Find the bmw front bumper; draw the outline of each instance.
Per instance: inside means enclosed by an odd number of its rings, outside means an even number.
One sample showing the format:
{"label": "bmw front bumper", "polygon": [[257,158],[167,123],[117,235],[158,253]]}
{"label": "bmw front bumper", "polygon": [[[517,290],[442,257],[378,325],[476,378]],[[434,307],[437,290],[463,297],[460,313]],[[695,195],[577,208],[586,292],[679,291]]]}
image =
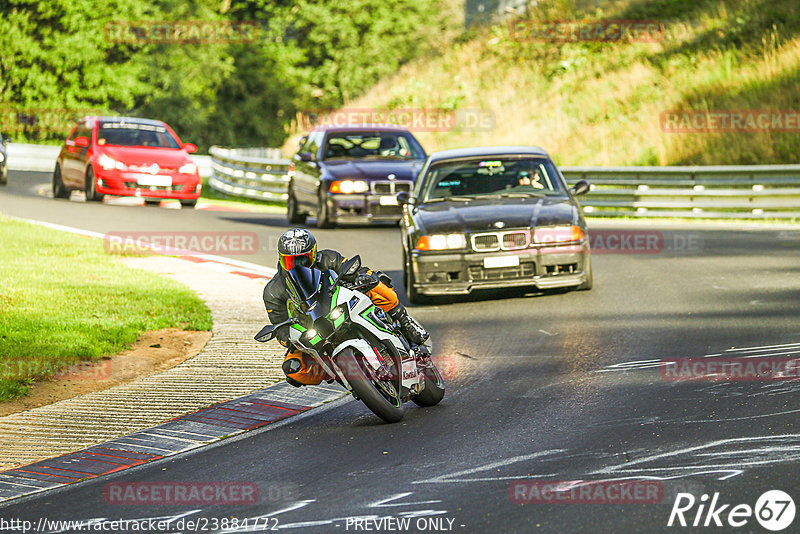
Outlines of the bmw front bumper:
{"label": "bmw front bumper", "polygon": [[357,194],[329,194],[327,198],[332,221],[339,223],[363,223],[383,221],[396,222],[402,218],[402,209],[397,203],[395,195]]}
{"label": "bmw front bumper", "polygon": [[[474,290],[531,286],[540,289],[549,289],[578,286],[587,281],[590,256],[588,244],[553,246],[504,252],[480,253],[475,252],[455,253],[445,253],[412,251],[410,261],[414,276],[414,287],[420,294],[433,296],[468,294]],[[513,256],[517,256],[518,261],[506,261]]]}

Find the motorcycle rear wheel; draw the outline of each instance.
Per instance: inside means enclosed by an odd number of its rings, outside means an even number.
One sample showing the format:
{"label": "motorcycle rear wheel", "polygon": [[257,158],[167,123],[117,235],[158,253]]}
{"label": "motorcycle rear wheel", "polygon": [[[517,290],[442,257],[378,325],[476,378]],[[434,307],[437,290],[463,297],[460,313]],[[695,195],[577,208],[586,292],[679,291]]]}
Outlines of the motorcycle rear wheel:
{"label": "motorcycle rear wheel", "polygon": [[378,380],[367,376],[369,370],[365,370],[351,348],[346,348],[336,357],[337,364],[342,371],[356,396],[376,415],[388,423],[395,423],[403,419],[404,411],[399,397],[395,397],[394,404],[383,394],[379,390],[372,380]]}

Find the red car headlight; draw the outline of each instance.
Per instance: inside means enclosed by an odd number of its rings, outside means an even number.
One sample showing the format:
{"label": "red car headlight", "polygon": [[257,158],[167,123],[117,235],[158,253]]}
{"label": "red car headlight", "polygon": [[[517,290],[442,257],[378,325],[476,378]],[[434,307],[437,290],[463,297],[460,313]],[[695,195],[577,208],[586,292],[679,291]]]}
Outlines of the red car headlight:
{"label": "red car headlight", "polygon": [[196,174],[198,169],[197,165],[194,163],[187,163],[183,165],[178,169],[178,173],[185,174]]}

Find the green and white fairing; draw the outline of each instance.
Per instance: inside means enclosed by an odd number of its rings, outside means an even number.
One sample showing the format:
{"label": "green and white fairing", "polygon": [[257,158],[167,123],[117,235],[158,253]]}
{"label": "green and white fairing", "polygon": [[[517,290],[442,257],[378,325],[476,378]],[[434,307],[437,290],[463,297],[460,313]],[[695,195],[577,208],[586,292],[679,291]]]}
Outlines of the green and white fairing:
{"label": "green and white fairing", "polygon": [[[311,307],[318,306],[323,310],[331,310],[322,316],[326,319],[325,325],[332,325],[332,331],[325,333],[317,331],[313,324],[319,324],[320,317],[313,318],[313,310],[304,312],[295,303],[289,306],[290,316],[297,318],[298,322],[290,326],[290,339],[297,348],[313,357],[329,375],[338,377],[347,388],[351,389],[344,374],[336,365],[336,356],[348,347],[361,354],[376,373],[384,364],[363,333],[367,332],[385,345],[393,347],[402,360],[401,386],[412,395],[420,392],[425,386],[424,375],[420,373],[415,360],[409,353],[409,349],[393,331],[391,326],[381,318],[383,312],[376,307],[368,296],[363,293],[340,286],[336,286],[329,303],[325,302],[329,288],[335,285],[335,274],[322,274],[317,293],[319,299]],[[337,338],[337,343],[330,353],[330,358],[323,357],[321,352],[327,338],[336,337],[335,333],[344,327],[350,327],[354,325],[358,327],[349,329],[352,335],[344,339]]]}

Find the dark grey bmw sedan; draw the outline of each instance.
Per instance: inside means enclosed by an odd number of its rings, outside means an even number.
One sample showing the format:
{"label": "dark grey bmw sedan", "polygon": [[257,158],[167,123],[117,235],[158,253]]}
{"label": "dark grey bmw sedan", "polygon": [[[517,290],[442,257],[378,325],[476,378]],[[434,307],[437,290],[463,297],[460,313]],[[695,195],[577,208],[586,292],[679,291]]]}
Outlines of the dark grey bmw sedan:
{"label": "dark grey bmw sedan", "polygon": [[528,286],[544,289],[568,287],[591,289],[593,282],[588,234],[581,208],[574,197],[589,191],[589,184],[582,180],[570,188],[552,160],[543,149],[536,147],[509,146],[449,150],[431,154],[420,174],[413,193],[398,193],[398,202],[404,206],[401,223],[405,287],[412,302],[424,302],[426,297],[469,293],[481,289]]}

